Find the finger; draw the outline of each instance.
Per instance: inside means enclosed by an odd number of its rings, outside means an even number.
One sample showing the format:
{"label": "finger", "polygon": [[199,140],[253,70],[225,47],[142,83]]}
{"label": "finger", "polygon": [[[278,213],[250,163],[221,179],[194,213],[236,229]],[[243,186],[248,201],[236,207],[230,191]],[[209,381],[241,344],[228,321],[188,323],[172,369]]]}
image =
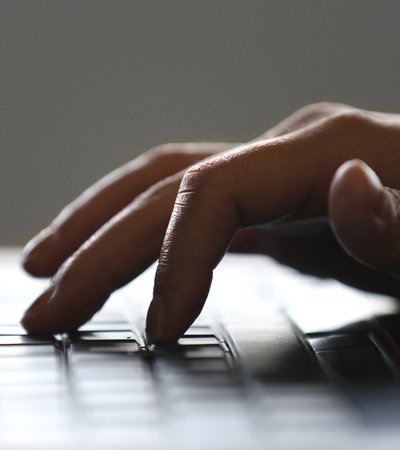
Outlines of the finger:
{"label": "finger", "polygon": [[353,160],[347,162],[340,167],[333,178],[329,198],[329,208],[333,229],[338,239],[346,250],[354,257],[370,266],[400,274],[400,191],[384,187],[375,172],[363,162],[359,160]]}
{"label": "finger", "polygon": [[21,324],[31,333],[46,334],[74,331],[93,316],[102,306],[113,290],[125,284],[140,273],[157,258],[182,174],[177,174],[160,182],[135,199],[132,203],[105,225],[61,266],[46,292],[42,294],[25,314]]}
{"label": "finger", "polygon": [[[325,127],[319,126],[304,132],[244,147],[219,158],[214,158],[206,163],[194,166],[183,179],[163,244],[155,281],[154,294],[147,316],[147,334],[151,342],[167,342],[175,340],[183,334],[200,312],[206,299],[212,278],[212,271],[224,254],[237,228],[287,218],[298,219],[325,215],[327,211],[327,200],[330,182],[335,171],[346,159],[347,151],[374,161],[376,157],[374,137],[361,145],[358,136],[363,135],[365,122],[352,115],[330,121]],[[343,147],[338,152],[338,142]]]}
{"label": "finger", "polygon": [[28,243],[23,252],[23,264],[26,270],[36,276],[52,276],[60,265],[69,256],[98,229],[119,211],[127,205],[139,194],[158,181],[206,157],[227,149],[233,145],[225,143],[189,143],[187,144],[174,144],[164,145],[142,155],[138,158],[110,173],[92,186],[63,210],[51,224]]}
{"label": "finger", "polygon": [[[277,152],[263,151],[254,147],[253,151],[238,153],[234,157],[218,160],[205,166],[200,165],[189,171],[183,179],[163,244],[155,281],[154,294],[148,313],[146,331],[149,342],[159,343],[173,341],[182,335],[201,311],[211,283],[213,270],[225,252],[236,230],[240,226],[253,224],[278,218],[296,209],[306,195],[308,188],[304,178],[296,187],[296,191],[291,190],[293,182],[283,173],[282,177],[273,176],[277,167],[287,167],[289,174],[291,161],[281,147]],[[248,176],[250,171],[243,174],[238,173],[238,167],[253,167],[252,176]],[[266,176],[263,169],[259,172],[258,168],[268,168],[272,176]],[[264,198],[272,191],[275,195],[266,202]],[[261,199],[258,193],[263,193]]]}

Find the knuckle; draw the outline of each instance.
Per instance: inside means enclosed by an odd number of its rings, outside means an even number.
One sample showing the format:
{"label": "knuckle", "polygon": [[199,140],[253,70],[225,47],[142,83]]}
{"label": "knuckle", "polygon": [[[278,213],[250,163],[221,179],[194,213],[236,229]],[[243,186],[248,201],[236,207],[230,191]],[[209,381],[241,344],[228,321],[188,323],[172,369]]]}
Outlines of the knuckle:
{"label": "knuckle", "polygon": [[157,160],[163,160],[168,159],[174,156],[177,151],[177,145],[172,143],[166,143],[164,144],[158,145],[152,148],[148,151],[148,154],[152,159]]}
{"label": "knuckle", "polygon": [[169,165],[172,163],[184,163],[189,160],[191,155],[185,150],[185,144],[173,143],[166,143],[152,148],[148,152],[149,157],[156,163],[161,165],[164,164]]}
{"label": "knuckle", "polygon": [[[231,155],[216,157],[196,164],[187,170],[182,179],[175,204],[181,210],[191,204],[194,198],[206,205],[212,199],[217,197],[223,202],[231,201],[234,194],[238,189],[237,183],[239,176],[238,162],[234,156]],[[242,173],[246,169],[242,167]]]}
{"label": "knuckle", "polygon": [[333,127],[335,129],[357,129],[366,125],[370,125],[372,121],[372,115],[366,111],[354,108],[350,108],[348,109],[339,111],[333,114],[325,120],[325,124],[329,127]]}
{"label": "knuckle", "polygon": [[187,170],[184,175],[182,179],[181,186],[181,190],[188,190],[190,191],[199,189],[199,187],[206,185],[212,182],[212,180],[214,177],[214,169],[217,165],[211,161],[206,161],[194,165]]}
{"label": "knuckle", "polygon": [[325,101],[321,102],[318,102],[310,104],[304,107],[299,110],[299,115],[306,119],[310,119],[319,117],[328,116],[334,114],[343,110],[349,109],[349,106],[344,104]]}
{"label": "knuckle", "polygon": [[177,143],[161,144],[148,151],[148,155],[150,159],[155,165],[169,167],[172,171],[179,170],[183,167],[188,166],[198,161],[198,157],[191,149],[189,144]]}

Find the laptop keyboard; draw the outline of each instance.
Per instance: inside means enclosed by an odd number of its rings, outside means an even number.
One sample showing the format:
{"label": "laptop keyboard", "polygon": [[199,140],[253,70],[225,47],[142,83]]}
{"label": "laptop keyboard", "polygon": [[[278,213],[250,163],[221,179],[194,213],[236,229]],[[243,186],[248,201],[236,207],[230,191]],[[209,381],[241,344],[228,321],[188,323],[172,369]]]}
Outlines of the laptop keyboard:
{"label": "laptop keyboard", "polygon": [[8,412],[1,424],[8,427],[20,427],[22,421],[27,429],[45,423],[57,428],[70,425],[88,427],[91,423],[97,427],[115,425],[119,427],[134,423],[151,423],[168,418],[167,412],[174,415],[185,412],[185,407],[195,404],[199,407],[225,401],[230,405],[240,397],[241,391],[239,380],[235,373],[229,348],[211,329],[203,324],[193,326],[177,344],[160,346],[149,349],[141,343],[141,337],[130,330],[127,322],[107,322],[103,315],[100,322],[91,322],[77,333],[38,337],[27,336],[19,326],[0,326],[0,389],[2,408]]}
{"label": "laptop keyboard", "polygon": [[[336,436],[347,428],[353,430],[358,427],[365,433],[365,415],[360,414],[360,406],[365,407],[364,397],[352,398],[341,388],[356,373],[357,377],[351,381],[357,383],[374,371],[385,380],[389,370],[391,377],[393,372],[372,336],[359,330],[352,333],[305,333],[302,345],[316,365],[323,368],[325,376],[308,383],[308,372],[299,377],[302,359],[290,351],[299,344],[295,333],[288,340],[286,323],[276,309],[263,306],[250,335],[240,324],[247,323],[254,308],[247,300],[248,286],[243,291],[236,287],[237,303],[231,303],[221,311],[233,311],[230,336],[218,323],[200,318],[176,344],[147,348],[143,338],[143,310],[136,314],[123,314],[121,306],[124,302],[120,295],[111,299],[99,313],[77,333],[52,336],[27,336],[17,322],[21,314],[21,298],[30,299],[36,294],[25,291],[23,295],[3,295],[0,322],[0,442],[25,443],[28,449],[35,434],[51,448],[60,448],[60,442],[70,443],[64,448],[80,448],[82,440],[89,439],[92,448],[101,448],[102,442],[108,449],[118,435],[118,442],[135,442],[137,448],[170,448],[163,444],[167,438],[176,444],[172,448],[190,448],[185,442],[199,441],[208,443],[202,448],[218,448],[218,438],[227,445],[223,448],[246,448],[245,443],[260,440],[260,448],[287,430],[299,432],[331,432]],[[262,384],[238,364],[237,349],[248,352],[248,362],[257,370],[260,353],[270,364]],[[260,340],[270,346],[255,352],[248,344],[254,330],[259,330]],[[376,420],[387,416],[372,398],[370,412],[377,411]],[[278,366],[288,375],[284,383],[280,373],[271,379],[271,370]],[[389,342],[399,339],[393,324]],[[394,405],[392,417],[399,417]],[[248,308],[241,308],[244,298]]]}

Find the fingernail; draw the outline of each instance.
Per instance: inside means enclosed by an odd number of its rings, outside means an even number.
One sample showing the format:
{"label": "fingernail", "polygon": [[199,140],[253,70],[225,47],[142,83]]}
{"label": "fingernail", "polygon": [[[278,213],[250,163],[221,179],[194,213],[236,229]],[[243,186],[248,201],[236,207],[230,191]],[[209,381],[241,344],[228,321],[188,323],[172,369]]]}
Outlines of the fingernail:
{"label": "fingernail", "polygon": [[360,160],[357,160],[358,163],[362,168],[364,172],[367,176],[371,186],[373,188],[380,192],[381,192],[382,187],[382,183],[377,175],[367,164]]}
{"label": "fingernail", "polygon": [[384,193],[383,186],[379,178],[375,172],[366,164],[362,161],[357,161],[365,176],[367,180],[366,187],[368,191],[368,199],[370,206],[375,214],[380,216],[382,212],[383,201],[383,197]]}
{"label": "fingernail", "polygon": [[148,345],[155,344],[160,342],[162,338],[164,317],[163,304],[161,300],[157,298],[153,298],[152,302],[150,304],[147,316],[146,323],[146,336]]}
{"label": "fingernail", "polygon": [[47,290],[26,310],[21,320],[21,324],[29,331],[30,327],[30,322],[39,316],[42,312],[45,306],[49,300],[51,295],[51,291]]}

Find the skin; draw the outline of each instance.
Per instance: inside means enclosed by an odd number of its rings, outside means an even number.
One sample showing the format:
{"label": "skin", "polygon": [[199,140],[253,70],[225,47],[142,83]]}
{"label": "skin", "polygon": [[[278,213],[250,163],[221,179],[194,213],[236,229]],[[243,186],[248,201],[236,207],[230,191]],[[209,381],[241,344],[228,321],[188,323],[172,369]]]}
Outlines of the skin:
{"label": "skin", "polygon": [[64,209],[51,224],[28,243],[23,252],[23,265],[32,275],[52,277],[48,288],[25,313],[22,323],[29,333],[52,333],[76,330],[98,311],[113,291],[133,279],[159,257],[152,301],[147,315],[146,330],[149,343],[173,342],[185,332],[201,311],[210,288],[213,270],[227,250],[265,253],[304,272],[323,277],[334,277],[354,286],[395,296],[400,296],[399,192],[400,184],[400,116],[366,111],[339,104],[319,103],[301,109],[256,139],[244,144],[208,143],[168,144],[151,150],[102,179]]}

